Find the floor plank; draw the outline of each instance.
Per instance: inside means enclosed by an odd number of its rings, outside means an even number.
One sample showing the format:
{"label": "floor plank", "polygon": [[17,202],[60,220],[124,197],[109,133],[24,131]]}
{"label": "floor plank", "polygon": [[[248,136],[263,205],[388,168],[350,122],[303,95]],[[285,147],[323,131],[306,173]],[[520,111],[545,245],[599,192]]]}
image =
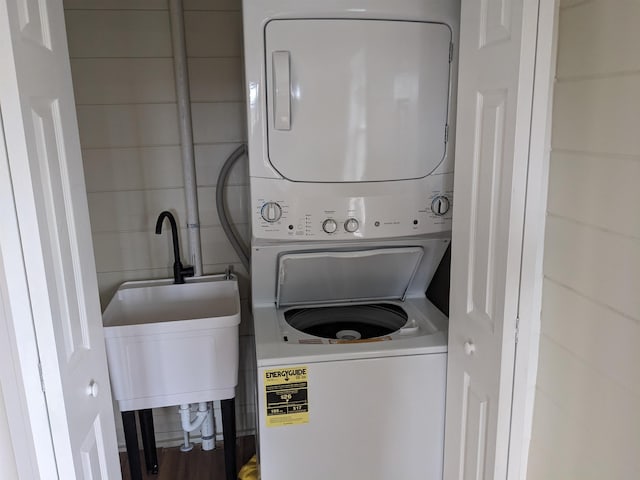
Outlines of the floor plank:
{"label": "floor plank", "polygon": [[[224,449],[222,443],[218,443],[215,450],[209,451],[202,451],[199,445],[195,446],[191,452],[181,452],[179,447],[171,448],[158,448],[159,474],[154,475],[143,473],[143,480],[201,480],[224,479]],[[245,436],[237,438],[237,465],[238,469],[255,454],[255,436]],[[120,458],[123,480],[131,480],[128,461],[126,453],[120,452]],[[141,450],[140,460],[144,470],[144,458]]]}

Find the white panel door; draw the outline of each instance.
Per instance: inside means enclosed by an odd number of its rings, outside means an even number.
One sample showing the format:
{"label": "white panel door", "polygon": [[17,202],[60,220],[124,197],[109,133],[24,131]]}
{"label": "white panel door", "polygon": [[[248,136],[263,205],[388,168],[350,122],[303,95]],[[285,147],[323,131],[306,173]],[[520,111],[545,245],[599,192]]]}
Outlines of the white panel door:
{"label": "white panel door", "polygon": [[446,148],[446,130],[449,94],[451,29],[446,24],[403,21],[307,19],[303,20],[272,20],[265,28],[267,84],[269,161],[279,173],[290,180],[312,182],[364,182],[421,178],[432,172],[444,160]]}
{"label": "white panel door", "polygon": [[[33,323],[39,354],[57,472],[46,472],[47,478],[74,479],[119,479],[120,475],[112,404],[108,376],[90,228],[62,5],[62,0],[0,0],[0,102],[14,203],[20,246],[9,250],[8,243],[3,242],[3,255],[22,255],[30,308],[13,321]],[[22,273],[7,271],[9,284]],[[9,238],[11,232],[3,232],[0,240]]]}
{"label": "white panel door", "polygon": [[538,0],[463,0],[461,8],[461,25],[455,180],[456,200],[453,213],[453,227],[446,432],[445,439],[445,480],[506,479],[515,347],[528,157],[537,23]]}

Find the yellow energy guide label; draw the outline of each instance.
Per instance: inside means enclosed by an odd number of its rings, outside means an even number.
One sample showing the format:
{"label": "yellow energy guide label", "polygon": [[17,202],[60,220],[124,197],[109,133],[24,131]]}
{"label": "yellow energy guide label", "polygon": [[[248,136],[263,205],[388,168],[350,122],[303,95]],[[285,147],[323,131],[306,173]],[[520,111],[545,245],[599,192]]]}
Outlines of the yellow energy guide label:
{"label": "yellow energy guide label", "polygon": [[308,390],[308,366],[294,366],[283,368],[265,370],[264,375],[266,406],[266,427],[302,424],[308,423],[309,419]]}

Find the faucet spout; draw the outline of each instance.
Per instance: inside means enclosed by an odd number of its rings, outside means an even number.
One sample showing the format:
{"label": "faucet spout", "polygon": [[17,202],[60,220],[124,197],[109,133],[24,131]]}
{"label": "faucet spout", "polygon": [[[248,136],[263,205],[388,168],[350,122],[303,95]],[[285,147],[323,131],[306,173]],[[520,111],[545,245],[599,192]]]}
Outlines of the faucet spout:
{"label": "faucet spout", "polygon": [[159,236],[162,232],[162,226],[165,219],[168,219],[170,224],[172,237],[174,260],[173,268],[174,272],[174,283],[179,284],[185,283],[184,277],[189,277],[194,275],[194,268],[191,266],[183,266],[181,262],[180,255],[178,233],[177,225],[174,216],[169,211],[164,211],[159,214],[156,224],[155,233]]}

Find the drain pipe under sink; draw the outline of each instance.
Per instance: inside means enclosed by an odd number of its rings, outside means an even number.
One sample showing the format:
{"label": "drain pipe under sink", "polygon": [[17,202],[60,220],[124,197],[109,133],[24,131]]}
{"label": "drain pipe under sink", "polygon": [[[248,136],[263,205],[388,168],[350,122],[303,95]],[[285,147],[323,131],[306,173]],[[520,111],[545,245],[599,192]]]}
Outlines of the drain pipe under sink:
{"label": "drain pipe under sink", "polygon": [[181,404],[179,410],[181,421],[181,425],[184,432],[185,443],[181,450],[188,451],[192,449],[192,445],[189,441],[189,433],[201,428],[202,449],[206,451],[215,449],[215,437],[213,417],[213,410],[211,406],[208,402],[199,402],[195,419],[191,420],[190,404]]}
{"label": "drain pipe under sink", "polygon": [[201,276],[203,272],[198,204],[195,159],[193,141],[193,135],[188,71],[184,25],[184,17],[182,0],[170,0],[169,3],[172,44],[179,126],[183,167],[187,222],[187,226],[190,262],[194,267],[194,276]]}

